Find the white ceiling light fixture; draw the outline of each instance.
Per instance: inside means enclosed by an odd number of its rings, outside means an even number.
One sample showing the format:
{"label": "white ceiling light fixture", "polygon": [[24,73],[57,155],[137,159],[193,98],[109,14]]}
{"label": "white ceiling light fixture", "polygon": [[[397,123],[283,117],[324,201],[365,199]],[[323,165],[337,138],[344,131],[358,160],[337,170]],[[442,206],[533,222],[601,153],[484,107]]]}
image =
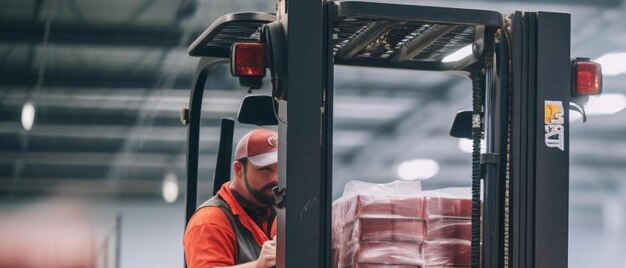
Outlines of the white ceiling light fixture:
{"label": "white ceiling light fixture", "polygon": [[165,175],[162,187],[162,192],[164,200],[168,203],[172,203],[176,201],[178,197],[179,193],[179,190],[178,179],[175,173],[171,171]]}
{"label": "white ceiling light fixture", "polygon": [[626,98],[623,94],[617,93],[613,93],[609,94],[605,94],[594,96],[590,96],[588,102],[585,106],[585,110],[588,115],[609,115],[618,113],[626,108]]}
{"label": "white ceiling light fixture", "polygon": [[473,46],[470,44],[458,50],[447,56],[442,59],[442,62],[446,63],[449,62],[455,62],[465,58],[469,56],[473,53],[472,50]]}
{"label": "white ceiling light fixture", "polygon": [[622,52],[623,53],[609,53],[602,56],[594,61],[602,65],[602,74],[606,76],[615,76],[623,74],[626,74],[626,53]]}
{"label": "white ceiling light fixture", "polygon": [[433,177],[438,174],[440,168],[438,163],[434,160],[430,159],[415,159],[400,163],[397,169],[397,173],[398,177],[402,180],[409,181],[421,179],[429,179]]}
{"label": "white ceiling light fixture", "polygon": [[23,105],[21,113],[21,122],[24,129],[24,130],[29,131],[31,130],[34,124],[35,114],[35,107],[31,101],[28,101]]}
{"label": "white ceiling light fixture", "polygon": [[[458,146],[461,151],[467,153],[472,153],[473,151],[473,142],[471,139],[461,138],[460,138],[458,142]],[[481,139],[481,153],[487,152],[486,151],[486,144],[484,139]]]}

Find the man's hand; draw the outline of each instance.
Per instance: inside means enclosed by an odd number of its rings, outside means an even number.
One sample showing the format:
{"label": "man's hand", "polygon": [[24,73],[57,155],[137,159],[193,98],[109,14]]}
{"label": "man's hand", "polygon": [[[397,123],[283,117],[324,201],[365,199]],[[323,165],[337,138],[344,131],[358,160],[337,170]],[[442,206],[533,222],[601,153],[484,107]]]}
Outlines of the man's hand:
{"label": "man's hand", "polygon": [[276,264],[276,241],[274,236],[274,239],[266,241],[263,245],[260,253],[259,257],[256,262],[255,268],[263,268],[274,267]]}

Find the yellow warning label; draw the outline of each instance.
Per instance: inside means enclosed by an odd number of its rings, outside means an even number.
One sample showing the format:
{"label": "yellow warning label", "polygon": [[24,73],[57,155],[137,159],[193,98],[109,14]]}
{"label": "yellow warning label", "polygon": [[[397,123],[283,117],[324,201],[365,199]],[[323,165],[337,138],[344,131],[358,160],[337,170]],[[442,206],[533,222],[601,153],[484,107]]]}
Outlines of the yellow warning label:
{"label": "yellow warning label", "polygon": [[564,136],[565,132],[564,125],[564,109],[562,101],[550,101],[546,100],[544,106],[544,113],[545,135],[545,143],[547,147],[554,148],[558,148],[564,152]]}
{"label": "yellow warning label", "polygon": [[544,122],[546,125],[551,124],[564,124],[564,109],[561,101],[545,101],[545,118]]}

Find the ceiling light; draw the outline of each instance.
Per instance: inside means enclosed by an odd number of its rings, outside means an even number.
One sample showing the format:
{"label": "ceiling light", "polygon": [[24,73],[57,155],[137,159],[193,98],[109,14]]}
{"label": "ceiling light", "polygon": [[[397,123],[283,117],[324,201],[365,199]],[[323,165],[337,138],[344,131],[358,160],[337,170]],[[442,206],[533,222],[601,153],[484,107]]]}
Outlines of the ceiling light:
{"label": "ceiling light", "polygon": [[27,131],[31,130],[33,126],[35,117],[35,108],[32,102],[28,101],[23,105],[21,115],[21,120],[23,128]]}
{"label": "ceiling light", "polygon": [[407,181],[422,179],[428,179],[434,177],[439,171],[439,167],[438,163],[434,160],[430,159],[415,159],[400,163],[397,169],[397,174],[400,179]]}
{"label": "ceiling light", "polygon": [[[458,146],[461,151],[467,153],[472,153],[473,151],[473,141],[469,139],[464,138],[460,138],[458,142]],[[481,139],[481,153],[487,152],[486,151],[486,145],[485,140]]]}
{"label": "ceiling light", "polygon": [[622,74],[626,74],[626,53],[607,53],[594,61],[598,63],[602,66],[602,71],[603,75],[608,76],[616,76]]}
{"label": "ceiling light", "polygon": [[472,44],[470,44],[443,58],[441,62],[454,62],[463,59],[468,56],[472,55]]}
{"label": "ceiling light", "polygon": [[175,202],[179,194],[178,178],[174,172],[169,172],[165,175],[162,187],[162,192],[164,200],[168,203],[172,203]]}
{"label": "ceiling light", "polygon": [[613,93],[611,94],[606,94],[595,96],[590,96],[588,102],[585,106],[585,110],[588,115],[606,115],[615,114],[625,109],[626,107],[626,98],[623,94],[617,93]]}

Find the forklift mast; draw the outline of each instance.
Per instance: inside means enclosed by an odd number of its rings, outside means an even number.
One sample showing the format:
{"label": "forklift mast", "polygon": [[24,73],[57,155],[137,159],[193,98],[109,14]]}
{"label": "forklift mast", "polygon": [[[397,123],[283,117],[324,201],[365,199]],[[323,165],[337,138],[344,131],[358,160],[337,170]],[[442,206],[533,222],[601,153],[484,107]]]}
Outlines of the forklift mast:
{"label": "forklift mast", "polygon": [[[526,13],[516,12],[512,17],[512,59],[511,63],[512,75],[510,138],[511,155],[510,168],[511,183],[509,187],[512,195],[510,210],[512,263],[514,267],[567,267],[568,247],[569,139],[569,112],[571,82],[570,51],[570,16],[566,14],[544,13]],[[559,112],[563,116],[554,122]],[[551,136],[556,128],[556,136]]]}
{"label": "forklift mast", "polygon": [[[567,267],[568,244],[569,134],[569,103],[577,100],[572,96],[573,76],[570,55],[570,15],[542,12],[517,12],[505,15],[491,11],[352,1],[278,0],[276,14],[238,13],[225,15],[212,24],[189,48],[190,55],[201,57],[193,85],[189,110],[183,113],[189,123],[187,221],[195,209],[199,126],[202,93],[210,65],[230,61],[232,44],[244,42],[261,43],[266,50],[266,63],[272,83],[272,107],[278,120],[279,146],[279,185],[275,192],[276,198],[281,201],[278,210],[277,267],[331,267],[331,236],[333,104],[333,76],[335,64],[400,69],[465,72],[472,82],[473,111],[462,119],[473,139],[472,170],[471,178],[473,190],[472,267]],[[453,62],[441,61],[448,55],[466,46],[472,47],[472,55]],[[254,80],[239,78],[242,85],[258,86]],[[485,153],[480,153],[480,141],[486,139]],[[484,189],[480,188],[480,180],[484,180]]]}

